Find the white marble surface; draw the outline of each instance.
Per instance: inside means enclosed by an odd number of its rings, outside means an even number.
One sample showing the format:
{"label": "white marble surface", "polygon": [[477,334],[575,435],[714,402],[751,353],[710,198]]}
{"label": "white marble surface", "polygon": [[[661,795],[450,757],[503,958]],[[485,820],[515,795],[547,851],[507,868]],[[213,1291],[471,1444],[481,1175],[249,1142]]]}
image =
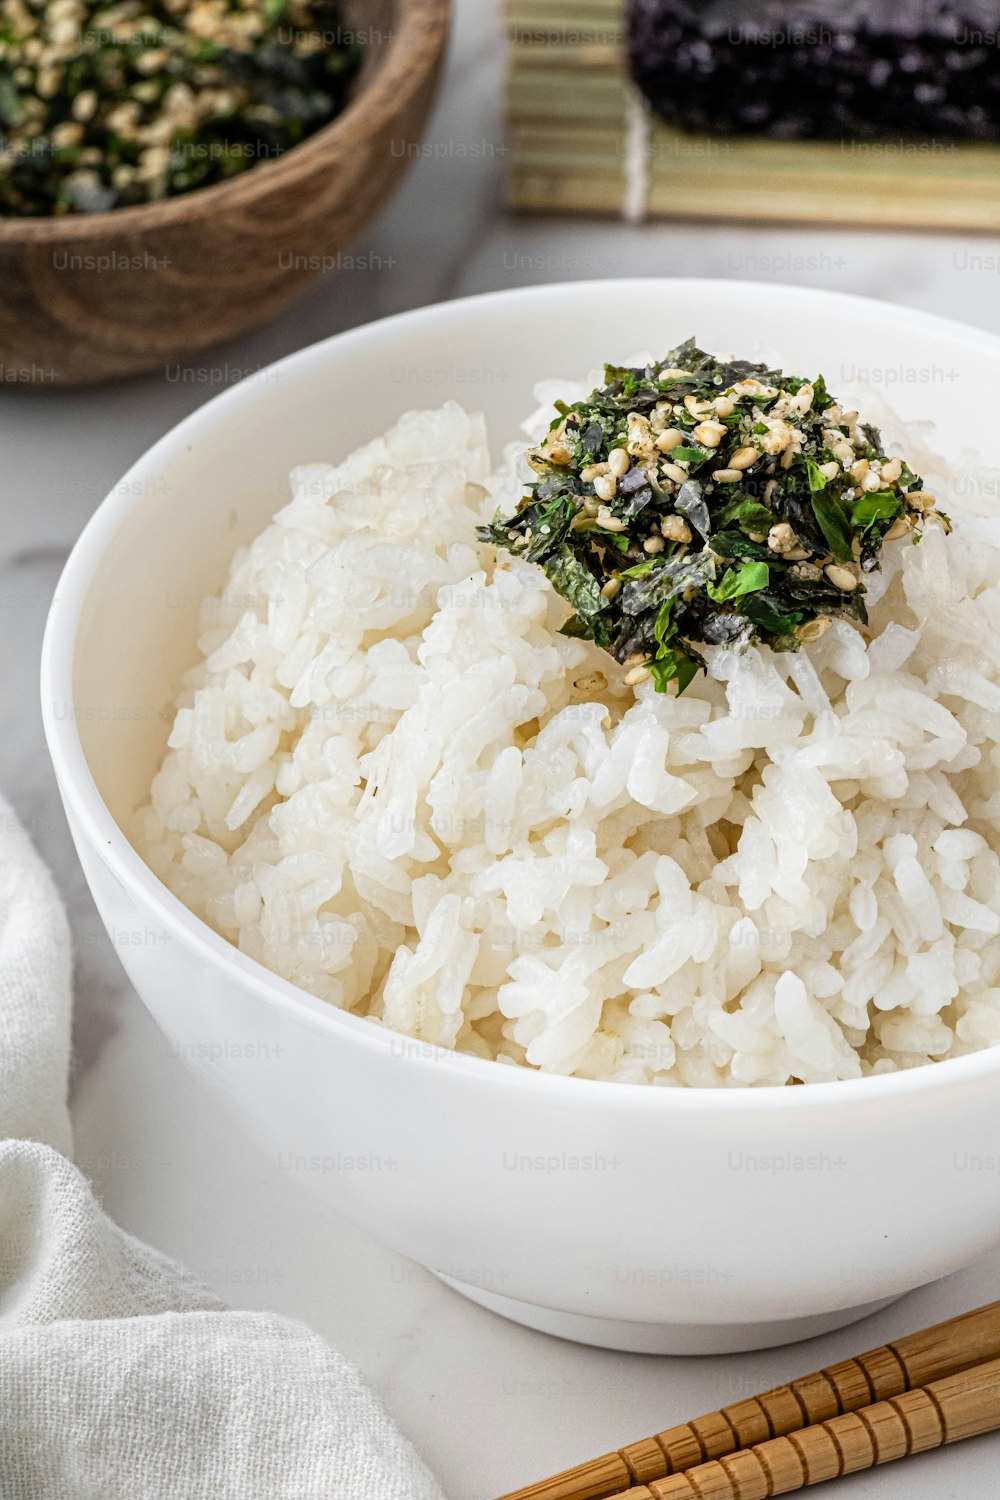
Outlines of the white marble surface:
{"label": "white marble surface", "polygon": [[[626,274],[704,274],[826,285],[886,298],[1000,328],[1000,261],[992,242],[964,237],[663,225],[627,229],[616,224],[515,218],[503,211],[499,87],[502,50],[494,0],[458,0],[456,34],[446,84],[429,139],[439,148],[419,161],[402,192],[366,238],[369,270],[334,275],[279,324],[213,354],[198,368],[75,395],[5,388],[0,395],[0,679],[0,781],[52,864],[70,907],[78,947],[74,1108],[79,1158],[111,1211],[128,1228],[185,1261],[237,1304],[273,1307],[309,1321],[358,1361],[441,1478],[452,1500],[491,1496],[579,1459],[998,1295],[1000,1254],[855,1328],[794,1349],[722,1359],[667,1360],[586,1350],[519,1329],[469,1305],[421,1271],[317,1208],[282,1172],[234,1135],[212,1100],[182,1070],[133,994],[93,910],[67,834],[43,744],[36,698],[38,653],[44,613],[62,561],[101,496],[145,447],[213,391],[297,347],[367,319],[442,298],[522,283]],[[996,1494],[1000,1436],[841,1484],[840,1495],[968,1500]]]}

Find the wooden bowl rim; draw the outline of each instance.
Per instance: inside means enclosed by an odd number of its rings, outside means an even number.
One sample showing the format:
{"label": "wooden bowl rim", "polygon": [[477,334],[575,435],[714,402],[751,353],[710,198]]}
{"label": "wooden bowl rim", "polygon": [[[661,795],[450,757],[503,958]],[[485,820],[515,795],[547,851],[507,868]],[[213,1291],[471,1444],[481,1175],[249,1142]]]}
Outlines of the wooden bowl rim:
{"label": "wooden bowl rim", "polygon": [[[363,131],[373,108],[385,104],[390,118],[407,105],[440,55],[448,33],[452,0],[396,0],[392,35],[381,67],[334,120],[272,161],[262,162],[233,178],[158,201],[87,215],[0,217],[0,247],[104,239],[193,223],[212,210],[248,205],[268,196],[281,177],[309,171],[331,148]],[[420,73],[408,67],[414,41],[424,33],[433,42],[429,67]]]}

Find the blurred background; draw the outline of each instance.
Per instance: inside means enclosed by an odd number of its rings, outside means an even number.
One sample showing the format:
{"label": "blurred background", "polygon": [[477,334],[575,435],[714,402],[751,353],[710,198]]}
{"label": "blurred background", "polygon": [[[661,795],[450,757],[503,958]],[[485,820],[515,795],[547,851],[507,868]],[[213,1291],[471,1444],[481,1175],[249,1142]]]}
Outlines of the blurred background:
{"label": "blurred background", "polygon": [[[990,143],[1000,59],[996,33],[983,32],[970,91],[956,95],[947,46],[891,34],[848,63],[823,31],[799,45],[762,22],[755,39],[730,28],[727,6],[717,7],[715,40],[698,35],[699,7],[635,5],[633,44],[648,101],[626,79],[626,32],[618,0],[509,0],[456,0],[446,66],[424,139],[406,146],[409,169],[398,191],[290,310],[245,336],[112,384],[61,388],[44,364],[6,359],[0,366],[0,714],[0,783],[54,870],[70,905],[78,951],[75,1104],[79,1157],[118,1222],[188,1263],[233,1301],[302,1315],[361,1364],[456,1500],[494,1491],[660,1425],[668,1408],[716,1404],[719,1375],[710,1360],[664,1361],[576,1349],[491,1318],[448,1292],[429,1276],[319,1211],[276,1163],[263,1162],[216,1117],[212,1099],[184,1074],[130,991],[82,884],[44,750],[37,701],[38,651],[44,617],[65,556],[96,506],[149,444],[202,402],[298,348],[353,326],[429,302],[531,283],[633,276],[699,276],[827,287],[899,302],[1000,331],[1000,147]],[[907,1304],[913,1326],[987,1299],[997,1258],[964,1275],[960,1292],[929,1288]],[[779,1351],[729,1360],[727,1390],[738,1398],[788,1373]],[[855,1336],[850,1329],[803,1351],[802,1366],[847,1354]],[[888,84],[888,102],[869,133],[855,113],[858,100]],[[890,358],[869,380],[886,388],[922,373],[895,369]],[[883,1496],[912,1494],[904,1471],[872,1481]],[[872,1345],[890,1332],[891,1312],[865,1326]],[[903,74],[911,80],[902,120],[891,89]],[[678,306],[676,337],[695,333]],[[0,337],[11,291],[0,285]],[[808,139],[826,120],[834,139]],[[908,6],[893,11],[905,31]]]}

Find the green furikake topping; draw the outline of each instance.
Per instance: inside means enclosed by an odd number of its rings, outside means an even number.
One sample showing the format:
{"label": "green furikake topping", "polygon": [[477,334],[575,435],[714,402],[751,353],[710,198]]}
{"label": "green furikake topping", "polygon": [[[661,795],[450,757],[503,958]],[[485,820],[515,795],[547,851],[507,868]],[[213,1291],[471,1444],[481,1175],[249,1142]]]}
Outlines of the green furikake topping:
{"label": "green furikake topping", "polygon": [[719,361],[688,341],[646,369],[606,366],[604,386],[571,407],[559,402],[547,439],[528,456],[538,477],[512,516],[497,515],[478,537],[538,565],[575,612],[562,632],[592,640],[629,668],[630,684],[652,675],[660,692],[673,680],[681,692],[705,663],[698,646],[765,644],[777,651],[795,650],[824,633],[835,615],[866,623],[863,575],[878,568],[882,543],[917,534],[935,502],[905,462],[884,452],[879,431],[834,402],[821,376],[812,382],[744,361]]}
{"label": "green furikake topping", "polygon": [[227,178],[283,153],[332,120],[342,109],[360,61],[359,48],[342,27],[337,0],[122,0],[117,5],[83,0],[0,0],[0,216],[28,216],[96,212],[164,198]]}

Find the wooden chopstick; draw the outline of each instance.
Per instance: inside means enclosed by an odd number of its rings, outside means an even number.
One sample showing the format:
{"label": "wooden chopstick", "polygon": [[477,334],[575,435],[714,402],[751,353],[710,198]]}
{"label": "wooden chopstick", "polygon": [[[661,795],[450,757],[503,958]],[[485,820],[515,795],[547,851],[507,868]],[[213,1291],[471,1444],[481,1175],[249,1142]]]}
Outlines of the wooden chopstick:
{"label": "wooden chopstick", "polygon": [[898,1397],[1000,1357],[1000,1302],[996,1302],[799,1379],[639,1441],[502,1497],[506,1500],[600,1500],[694,1468],[735,1453]]}
{"label": "wooden chopstick", "polygon": [[1000,1428],[1000,1360],[994,1360],[861,1409],[739,1451],[728,1456],[620,1493],[616,1500],[764,1500]]}

